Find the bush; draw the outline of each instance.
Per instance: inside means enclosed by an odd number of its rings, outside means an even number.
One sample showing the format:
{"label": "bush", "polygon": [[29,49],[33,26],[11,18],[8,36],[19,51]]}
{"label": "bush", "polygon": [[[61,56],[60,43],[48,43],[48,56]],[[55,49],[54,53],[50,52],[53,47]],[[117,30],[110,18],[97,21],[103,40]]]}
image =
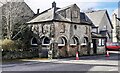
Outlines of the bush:
{"label": "bush", "polygon": [[[16,46],[15,42],[13,40],[7,39],[3,39],[5,40],[0,41],[0,45],[1,45],[3,50],[8,50],[13,51],[11,50],[16,50],[17,47]],[[1,44],[1,42],[2,42],[2,43]]]}

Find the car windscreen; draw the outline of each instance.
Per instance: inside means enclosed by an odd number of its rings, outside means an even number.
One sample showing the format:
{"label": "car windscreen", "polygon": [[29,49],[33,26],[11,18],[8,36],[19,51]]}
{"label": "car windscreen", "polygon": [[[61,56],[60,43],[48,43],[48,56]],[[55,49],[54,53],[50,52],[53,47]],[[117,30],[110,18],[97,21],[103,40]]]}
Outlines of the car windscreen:
{"label": "car windscreen", "polygon": [[120,43],[114,42],[112,43],[106,43],[106,46],[120,46]]}
{"label": "car windscreen", "polygon": [[112,46],[120,46],[120,44],[116,42],[112,43]]}

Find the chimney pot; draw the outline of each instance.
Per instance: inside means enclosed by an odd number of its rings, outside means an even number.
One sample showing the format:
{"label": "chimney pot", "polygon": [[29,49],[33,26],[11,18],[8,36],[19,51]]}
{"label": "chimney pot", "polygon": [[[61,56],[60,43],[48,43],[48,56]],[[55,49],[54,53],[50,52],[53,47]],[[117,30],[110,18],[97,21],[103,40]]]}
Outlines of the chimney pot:
{"label": "chimney pot", "polygon": [[37,14],[39,14],[40,9],[37,9]]}
{"label": "chimney pot", "polygon": [[52,4],[52,8],[55,7],[56,9],[56,4],[55,0]]}

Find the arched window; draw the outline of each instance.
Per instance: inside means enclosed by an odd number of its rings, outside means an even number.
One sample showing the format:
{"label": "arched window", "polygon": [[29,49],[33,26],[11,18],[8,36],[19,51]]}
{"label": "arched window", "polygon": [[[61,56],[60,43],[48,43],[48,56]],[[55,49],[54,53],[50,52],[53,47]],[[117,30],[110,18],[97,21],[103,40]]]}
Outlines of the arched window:
{"label": "arched window", "polygon": [[70,45],[78,45],[79,43],[79,39],[77,37],[73,37],[70,41]]}
{"label": "arched window", "polygon": [[38,45],[37,40],[36,38],[32,38],[31,41],[31,45]]}
{"label": "arched window", "polygon": [[64,37],[60,37],[58,40],[58,46],[65,46],[67,42],[67,39]]}
{"label": "arched window", "polygon": [[82,45],[87,45],[88,41],[88,39],[89,38],[85,37],[84,36],[83,41],[81,44]]}
{"label": "arched window", "polygon": [[50,41],[50,39],[49,38],[44,36],[44,37],[41,38],[42,42],[42,45],[49,45]]}

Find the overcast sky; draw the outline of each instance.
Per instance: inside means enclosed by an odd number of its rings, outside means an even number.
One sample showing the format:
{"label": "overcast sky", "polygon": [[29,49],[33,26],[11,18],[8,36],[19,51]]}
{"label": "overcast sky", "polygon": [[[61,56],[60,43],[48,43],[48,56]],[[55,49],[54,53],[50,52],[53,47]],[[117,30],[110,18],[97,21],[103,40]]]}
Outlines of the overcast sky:
{"label": "overcast sky", "polygon": [[[24,0],[36,14],[38,7],[40,9],[40,13],[41,12],[47,9],[52,7],[52,2],[55,1],[57,5],[57,7],[61,7],[60,8],[73,4],[77,4],[81,10],[82,11],[83,11],[89,8],[93,8],[95,10],[100,10],[107,9],[110,16],[111,16],[113,11],[118,8],[118,1],[120,0],[88,0],[90,1],[86,0]],[[24,1],[22,0],[11,0],[14,1]],[[4,2],[7,0],[0,0],[0,1]]]}
{"label": "overcast sky", "polygon": [[92,8],[96,10],[107,9],[110,16],[111,16],[114,10],[118,8],[118,4],[119,0],[88,0],[90,1],[86,0],[25,0],[25,1],[36,14],[38,8],[39,8],[41,13],[42,11],[52,7],[52,5],[51,5],[53,1],[55,1],[57,5],[57,7],[61,7],[60,8],[73,4],[77,4],[80,8],[82,12],[83,11],[89,8]]}

